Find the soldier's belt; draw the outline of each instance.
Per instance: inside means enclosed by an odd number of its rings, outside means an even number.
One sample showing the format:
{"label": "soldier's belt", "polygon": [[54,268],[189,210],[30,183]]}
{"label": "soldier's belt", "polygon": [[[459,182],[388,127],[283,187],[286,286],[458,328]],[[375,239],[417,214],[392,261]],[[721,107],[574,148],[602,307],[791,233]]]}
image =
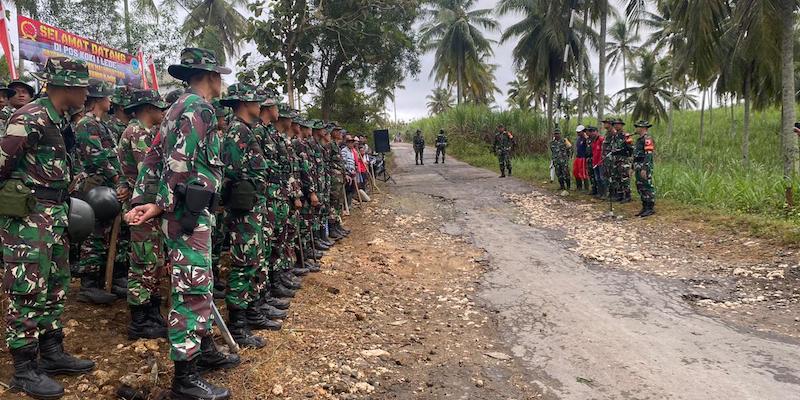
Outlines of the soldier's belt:
{"label": "soldier's belt", "polygon": [[66,189],[55,189],[43,186],[38,185],[34,185],[31,189],[32,191],[32,195],[37,199],[41,201],[49,201],[57,203],[61,203],[66,202],[69,197],[69,194]]}

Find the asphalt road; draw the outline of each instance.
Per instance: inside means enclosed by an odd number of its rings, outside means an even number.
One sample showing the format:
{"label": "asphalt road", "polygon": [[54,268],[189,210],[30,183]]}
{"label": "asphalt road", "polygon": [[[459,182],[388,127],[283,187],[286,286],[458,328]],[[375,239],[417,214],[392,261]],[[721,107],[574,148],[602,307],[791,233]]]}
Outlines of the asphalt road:
{"label": "asphalt road", "polygon": [[550,397],[573,400],[607,399],[783,400],[800,398],[800,345],[784,338],[739,329],[697,314],[681,298],[684,288],[681,282],[587,265],[576,255],[563,246],[563,232],[549,231],[513,222],[517,211],[501,197],[502,193],[527,193],[537,189],[515,179],[499,179],[495,172],[472,167],[451,158],[444,164],[433,164],[434,149],[426,149],[425,166],[415,166],[411,145],[393,144],[396,166],[392,173],[397,183],[392,190],[397,193],[413,191],[452,201],[461,213],[442,229],[469,237],[475,245],[486,250],[490,265],[481,285],[480,297],[486,305],[499,313],[501,336],[528,371],[530,378]]}

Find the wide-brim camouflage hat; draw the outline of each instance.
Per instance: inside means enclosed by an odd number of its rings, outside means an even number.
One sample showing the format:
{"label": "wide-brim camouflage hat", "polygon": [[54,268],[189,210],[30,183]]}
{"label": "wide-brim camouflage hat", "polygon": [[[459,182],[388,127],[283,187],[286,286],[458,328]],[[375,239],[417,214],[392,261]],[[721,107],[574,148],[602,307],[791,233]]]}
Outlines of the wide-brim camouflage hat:
{"label": "wide-brim camouflage hat", "polygon": [[251,102],[260,103],[264,101],[265,97],[257,91],[255,87],[251,85],[240,83],[235,83],[237,84],[230,85],[227,90],[227,96],[220,99],[220,104],[227,107],[231,107],[240,102]]}
{"label": "wide-brim camouflage hat", "polygon": [[16,93],[17,92],[13,89],[12,89],[5,85],[5,83],[0,83],[0,92],[4,92],[7,98],[13,97]]}
{"label": "wide-brim camouflage hat", "polygon": [[612,118],[606,117],[599,122],[604,123],[612,124],[610,123],[612,123],[614,119]]}
{"label": "wide-brim camouflage hat", "polygon": [[231,69],[220,65],[217,57],[213,51],[207,49],[197,48],[185,48],[181,51],[180,60],[180,64],[173,64],[168,67],[168,73],[177,79],[188,82],[190,77],[200,71],[207,71],[216,72],[222,74],[231,74]]}
{"label": "wide-brim camouflage hat", "polygon": [[89,81],[88,91],[87,96],[93,98],[103,98],[112,96],[114,93],[114,89],[111,84],[101,80],[93,78],[92,77]]}
{"label": "wide-brim camouflage hat", "polygon": [[614,125],[625,125],[625,123],[621,118],[617,118],[612,121],[613,126]]}
{"label": "wide-brim camouflage hat", "polygon": [[17,91],[15,87],[24,89],[29,93],[31,97],[35,96],[36,90],[32,85],[24,81],[17,79],[9,81],[8,88],[16,93]]}
{"label": "wide-brim camouflage hat", "polygon": [[321,120],[317,119],[313,119],[308,121],[310,124],[312,129],[317,130],[323,130],[325,127],[325,123]]}
{"label": "wide-brim camouflage hat", "polygon": [[113,94],[111,97],[111,103],[120,106],[125,107],[130,103],[133,90],[126,86],[120,86],[115,89]]}
{"label": "wide-brim camouflage hat", "polygon": [[281,103],[278,104],[279,118],[292,119],[293,117],[292,111],[287,104]]}
{"label": "wide-brim camouflage hat", "polygon": [[124,107],[127,110],[131,110],[142,105],[149,104],[162,110],[168,108],[169,105],[164,101],[162,99],[158,91],[149,89],[147,90],[137,90],[132,93],[131,98],[131,103]]}
{"label": "wide-brim camouflage hat", "polygon": [[269,88],[265,88],[258,91],[264,98],[261,104],[262,107],[271,107],[278,106],[279,101],[279,97],[278,93],[274,90]]}
{"label": "wide-brim camouflage hat", "polygon": [[43,70],[32,74],[36,79],[45,82],[50,86],[69,87],[89,87],[89,72],[87,63],[82,60],[60,56],[58,57],[52,57],[48,59]]}
{"label": "wide-brim camouflage hat", "polygon": [[302,127],[306,128],[310,128],[313,129],[313,125],[314,125],[312,121],[308,120],[299,117],[294,121]]}
{"label": "wide-brim camouflage hat", "polygon": [[640,120],[634,124],[634,127],[640,128],[648,128],[652,127],[652,124],[648,123],[650,122],[645,120]]}

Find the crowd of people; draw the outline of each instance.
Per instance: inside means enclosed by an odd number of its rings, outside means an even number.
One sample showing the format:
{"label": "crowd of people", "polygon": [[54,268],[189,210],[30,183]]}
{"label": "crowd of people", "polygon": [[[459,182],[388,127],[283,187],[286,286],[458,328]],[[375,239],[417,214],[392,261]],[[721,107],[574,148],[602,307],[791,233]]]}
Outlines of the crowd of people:
{"label": "crowd of people", "polygon": [[[557,126],[553,132],[549,147],[551,159],[550,170],[551,182],[558,180],[560,191],[571,191],[571,180],[575,179],[576,189],[590,194],[599,199],[608,199],[615,202],[627,203],[632,201],[631,186],[631,175],[635,179],[636,187],[643,206],[636,216],[645,217],[655,214],[655,192],[653,177],[655,144],[648,131],[652,126],[648,121],[639,121],[634,125],[638,137],[634,140],[633,136],[624,130],[625,122],[619,118],[607,118],[602,121],[604,134],[596,127],[579,125],[576,129],[575,144],[562,135],[561,131]],[[498,125],[492,149],[498,157],[502,178],[511,175],[512,167],[510,156],[515,143],[513,134],[502,125]],[[572,160],[572,176],[570,176],[570,160]]]}
{"label": "crowd of people", "polygon": [[[43,399],[61,398],[65,391],[54,375],[88,373],[95,363],[64,352],[62,315],[71,277],[80,277],[78,300],[96,306],[125,298],[131,314],[126,334],[130,340],[168,338],[174,367],[172,396],[186,399],[228,399],[231,391],[207,382],[201,374],[240,365],[239,355],[220,353],[211,335],[215,309],[214,298],[224,299],[228,314],[226,326],[238,347],[262,348],[267,341],[253,331],[279,330],[297,290],[302,289],[301,276],[320,271],[323,253],[351,233],[341,223],[351,206],[370,185],[372,159],[366,137],[352,134],[335,122],[307,118],[280,101],[276,93],[244,83],[234,83],[222,95],[222,76],[231,70],[220,65],[212,51],[188,47],[167,71],[186,86],[163,97],[156,91],[115,87],[91,78],[85,61],[53,56],[36,76],[45,87],[38,95],[32,86],[18,80],[0,89],[2,132],[0,139],[0,232],[4,269],[3,290],[8,299],[5,338],[15,366],[9,389]],[[162,292],[169,292],[170,303],[167,318],[162,312]],[[111,282],[107,282],[106,264],[114,266]],[[221,254],[229,253],[229,263],[221,269]],[[108,253],[116,245],[117,255]]]}

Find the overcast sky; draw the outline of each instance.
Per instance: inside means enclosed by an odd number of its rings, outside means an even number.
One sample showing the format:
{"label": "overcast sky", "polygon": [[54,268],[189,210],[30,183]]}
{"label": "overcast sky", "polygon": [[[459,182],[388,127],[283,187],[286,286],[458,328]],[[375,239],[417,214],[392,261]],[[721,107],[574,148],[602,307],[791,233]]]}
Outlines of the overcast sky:
{"label": "overcast sky", "polygon": [[[437,85],[429,75],[434,65],[434,55],[432,52],[421,56],[421,72],[416,79],[410,78],[403,83],[407,89],[396,91],[397,105],[397,115],[399,120],[408,120],[420,118],[427,116],[428,112],[426,108],[426,98]],[[496,73],[496,82],[502,93],[495,94],[497,106],[503,109],[508,108],[505,101],[509,82],[515,80],[515,74],[512,62],[512,51],[515,45],[514,39],[506,43],[496,45],[493,58],[491,62],[498,65]],[[606,95],[612,95],[623,88],[623,79],[620,70],[615,74],[607,74],[606,89]],[[507,15],[499,19],[501,31],[522,19],[517,15]],[[478,0],[476,8],[494,8],[498,2],[497,0]],[[500,32],[486,34],[486,36],[499,42]],[[393,115],[392,103],[387,104],[389,116]],[[595,74],[597,71],[596,55],[593,59]],[[455,87],[453,91],[455,98]]]}

